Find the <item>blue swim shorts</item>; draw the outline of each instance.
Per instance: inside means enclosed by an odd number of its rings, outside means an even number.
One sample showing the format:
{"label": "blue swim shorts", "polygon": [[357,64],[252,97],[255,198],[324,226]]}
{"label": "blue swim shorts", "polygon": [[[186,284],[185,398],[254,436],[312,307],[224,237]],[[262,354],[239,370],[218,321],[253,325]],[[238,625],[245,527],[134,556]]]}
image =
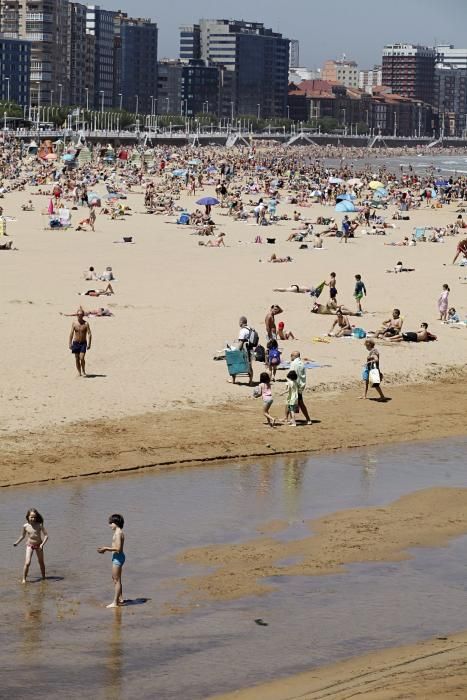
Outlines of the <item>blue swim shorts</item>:
{"label": "blue swim shorts", "polygon": [[125,562],[125,555],[122,551],[121,553],[114,552],[112,556],[112,565],[118,566],[122,567]]}
{"label": "blue swim shorts", "polygon": [[81,342],[73,341],[71,349],[72,354],[85,354],[87,349],[87,343],[85,342]]}

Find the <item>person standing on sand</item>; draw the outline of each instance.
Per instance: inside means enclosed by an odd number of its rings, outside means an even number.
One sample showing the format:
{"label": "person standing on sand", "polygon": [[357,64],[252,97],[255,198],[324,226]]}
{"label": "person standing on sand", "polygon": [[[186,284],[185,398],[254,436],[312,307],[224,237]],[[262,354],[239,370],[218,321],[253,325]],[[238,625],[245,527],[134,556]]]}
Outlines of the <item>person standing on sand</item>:
{"label": "person standing on sand", "polygon": [[380,384],[383,378],[379,365],[380,359],[379,351],[377,349],[373,340],[369,339],[365,341],[365,347],[368,352],[366,363],[363,371],[362,378],[365,382],[364,395],[359,398],[363,399],[367,399],[367,395],[370,381],[370,373],[372,370],[376,370],[378,374],[376,378],[379,381],[372,381],[372,387],[378,392],[380,401],[384,402],[386,399],[381,389]]}
{"label": "person standing on sand", "polygon": [[290,369],[295,372],[297,376],[298,398],[298,407],[302,412],[308,425],[312,424],[308,411],[303,399],[303,394],[306,387],[306,368],[301,358],[299,351],[293,351],[291,354],[291,360]]}
{"label": "person standing on sand", "polygon": [[46,578],[44,557],[43,552],[43,548],[49,538],[44,526],[43,516],[35,509],[29,509],[26,514],[26,522],[23,526],[22,534],[13,544],[14,548],[27,536],[25,564],[23,571],[22,583],[25,585],[31,562],[33,553],[36,552],[41,572],[42,579]]}
{"label": "person standing on sand", "polygon": [[98,547],[97,551],[101,554],[108,552],[112,552],[112,579],[114,583],[114,597],[112,602],[105,607],[109,608],[115,608],[124,605],[121,576],[122,574],[122,568],[125,562],[125,555],[123,551],[124,543],[124,532],[123,534],[124,519],[122,515],[118,514],[113,514],[108,518],[108,523],[113,531],[112,543],[110,547]]}
{"label": "person standing on sand", "polygon": [[266,332],[268,340],[277,340],[277,330],[275,320],[275,316],[283,312],[282,308],[276,304],[273,304],[267,314],[265,318],[265,322]]}
{"label": "person standing on sand", "polygon": [[443,284],[443,290],[441,295],[438,300],[438,307],[440,315],[440,319],[439,320],[443,321],[447,321],[447,314],[449,306],[449,295],[450,289],[448,284]]}
{"label": "person standing on sand", "polygon": [[363,282],[360,274],[356,274],[355,277],[356,283],[355,281],[354,297],[356,301],[357,305],[357,311],[361,313],[363,312],[362,308],[361,303],[362,298],[367,294],[366,288],[364,282]]}
{"label": "person standing on sand", "polygon": [[83,376],[86,377],[85,364],[85,357],[86,351],[91,349],[92,333],[89,324],[84,317],[84,311],[80,308],[77,313],[77,317],[76,321],[73,321],[69,337],[69,347],[71,351],[75,356],[76,368],[79,376]]}

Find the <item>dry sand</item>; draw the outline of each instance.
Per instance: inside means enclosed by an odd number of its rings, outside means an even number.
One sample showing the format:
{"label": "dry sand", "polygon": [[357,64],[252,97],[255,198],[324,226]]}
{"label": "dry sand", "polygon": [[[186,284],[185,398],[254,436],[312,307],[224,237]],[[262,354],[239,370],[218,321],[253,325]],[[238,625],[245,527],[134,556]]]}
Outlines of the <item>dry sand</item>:
{"label": "dry sand", "polygon": [[[361,340],[333,339],[330,344],[312,343],[312,338],[328,331],[333,318],[310,315],[311,300],[303,295],[273,293],[271,289],[293,283],[318,284],[333,270],[337,273],[339,301],[353,307],[354,273],[361,273],[369,292],[364,304],[369,313],[352,321],[370,330],[378,327],[395,305],[402,309],[405,330],[416,330],[425,319],[440,341],[419,345],[405,343],[381,348],[382,363],[388,382],[408,382],[439,374],[446,366],[464,366],[467,356],[467,330],[439,325],[436,302],[445,281],[452,287],[450,301],[465,315],[465,288],[458,280],[464,269],[450,265],[458,239],[448,238],[445,244],[423,244],[409,248],[387,247],[384,242],[403,239],[416,225],[453,223],[455,205],[441,210],[425,209],[412,213],[410,222],[397,222],[399,227],[384,237],[362,236],[345,245],[332,238],[325,241],[326,250],[298,250],[298,244],[284,242],[293,225],[289,220],[267,228],[232,222],[223,209],[214,209],[214,218],[226,235],[227,248],[209,249],[198,246],[198,237],[190,235],[191,229],[164,222],[167,218],[143,213],[143,194],[131,194],[127,200],[134,214],[123,221],[110,221],[104,214],[97,217],[96,233],[42,230],[48,219],[39,212],[47,206],[48,197],[32,196],[36,212],[22,212],[19,207],[35,189],[6,195],[2,202],[6,215],[18,218],[7,226],[18,252],[0,252],[0,327],[2,335],[2,395],[0,423],[4,435],[23,429],[33,430],[81,421],[116,419],[149,411],[199,407],[228,402],[243,407],[251,393],[249,388],[228,386],[225,362],[212,362],[213,354],[238,336],[238,317],[244,313],[264,338],[264,315],[274,301],[284,306],[283,321],[301,340],[281,343],[286,359],[293,348],[328,367],[309,372],[309,381],[316,389],[342,389],[358,378],[365,353]],[[116,316],[90,320],[95,342],[88,356],[88,370],[94,378],[76,380],[74,362],[67,345],[71,319],[59,316],[59,312],[73,313],[80,302],[87,308],[110,305]],[[117,279],[114,297],[97,299],[76,295],[94,285],[82,279],[82,272],[92,264],[99,271],[112,264]],[[400,259],[417,272],[397,275],[384,273]],[[259,263],[274,252],[294,257],[291,264]],[[321,214],[333,215],[333,208],[314,205],[301,211],[314,219]],[[277,246],[252,243],[257,234],[277,237]],[[135,245],[113,244],[125,234],[134,235]],[[193,207],[194,198],[183,196],[181,202]],[[280,205],[278,211],[291,213],[295,207]],[[85,214],[84,208],[73,214],[74,223]],[[283,414],[279,399],[273,411]],[[213,193],[212,186],[195,197]]]}

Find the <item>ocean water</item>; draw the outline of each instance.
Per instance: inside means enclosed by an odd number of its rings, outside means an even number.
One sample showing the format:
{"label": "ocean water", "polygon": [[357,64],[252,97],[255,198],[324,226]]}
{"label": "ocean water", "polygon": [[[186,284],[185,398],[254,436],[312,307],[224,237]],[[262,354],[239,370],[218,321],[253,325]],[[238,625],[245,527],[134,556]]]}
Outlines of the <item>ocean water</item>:
{"label": "ocean water", "polygon": [[[323,665],[348,656],[467,628],[466,589],[467,536],[454,539],[448,547],[417,550],[409,561],[351,565],[347,573],[320,577],[277,577],[271,594],[228,602],[206,602],[183,613],[186,600],[181,579],[200,572],[199,568],[177,562],[177,554],[188,548],[216,543],[238,543],[258,536],[258,528],[276,519],[288,521],[289,527],[280,537],[296,538],[305,534],[304,521],[347,508],[387,504],[404,494],[432,486],[467,487],[465,460],[467,438],[427,443],[395,445],[307,457],[272,458],[201,467],[0,490],[0,580],[3,612],[0,616],[0,698],[21,699],[31,692],[35,698],[88,698],[120,700],[192,700]],[[29,506],[43,512],[51,541],[46,545],[47,581],[38,580],[37,561],[33,561],[28,585],[19,584],[25,548],[13,548]],[[104,608],[111,598],[110,555],[97,555],[96,546],[110,543],[111,533],[106,520],[111,511],[124,513],[127,562],[124,568],[124,596],[132,603],[116,611]],[[257,626],[256,619],[261,617],[269,625]]]}

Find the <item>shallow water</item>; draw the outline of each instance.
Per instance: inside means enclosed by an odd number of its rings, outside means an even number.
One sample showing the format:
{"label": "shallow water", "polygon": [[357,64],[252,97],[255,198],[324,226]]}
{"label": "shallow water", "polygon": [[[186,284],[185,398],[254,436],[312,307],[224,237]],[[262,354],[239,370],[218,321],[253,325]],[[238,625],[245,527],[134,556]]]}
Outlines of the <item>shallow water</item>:
{"label": "shallow water", "polygon": [[[158,699],[191,700],[303,670],[372,649],[401,644],[438,634],[467,628],[465,593],[467,537],[456,538],[448,547],[416,551],[414,560],[392,563],[351,565],[348,573],[322,577],[275,577],[276,589],[268,596],[224,603],[204,604],[185,614],[167,614],[167,605],[183,605],[178,578],[198,572],[195,567],[178,564],[175,555],[186,548],[213,543],[239,542],[256,536],[258,527],[277,519],[289,521],[290,527],[280,538],[305,535],[302,521],[341,509],[389,503],[403,494],[435,485],[467,486],[465,459],[467,438],[431,443],[365,449],[308,458],[265,459],[226,466],[183,469],[163,472],[4,490],[0,491],[0,579],[3,607],[0,619],[0,698],[22,698],[31,691],[36,698]],[[19,584],[24,547],[13,548],[28,507],[35,506],[45,515],[50,538],[46,551],[49,581],[37,581],[37,565],[34,560],[29,585]],[[111,596],[110,555],[97,555],[96,546],[111,543],[106,517],[112,511],[126,515],[127,561],[124,571],[124,595],[134,603],[116,612],[104,609]],[[255,625],[254,618],[266,619],[268,627]]]}
{"label": "shallow water", "polygon": [[[414,174],[423,174],[427,171],[434,171],[435,175],[441,173],[448,176],[457,174],[464,177],[467,173],[467,152],[461,155],[443,154],[435,154],[431,155],[429,152],[420,156],[414,155],[406,156],[378,155],[376,150],[375,157],[365,157],[361,159],[355,159],[349,158],[343,162],[352,164],[355,170],[360,170],[369,165],[373,167],[376,174],[380,168],[384,166],[389,171],[397,174],[401,174],[401,165],[403,174],[409,174],[409,166],[412,166]],[[341,163],[341,159],[329,159],[327,161],[330,166],[338,168]]]}

